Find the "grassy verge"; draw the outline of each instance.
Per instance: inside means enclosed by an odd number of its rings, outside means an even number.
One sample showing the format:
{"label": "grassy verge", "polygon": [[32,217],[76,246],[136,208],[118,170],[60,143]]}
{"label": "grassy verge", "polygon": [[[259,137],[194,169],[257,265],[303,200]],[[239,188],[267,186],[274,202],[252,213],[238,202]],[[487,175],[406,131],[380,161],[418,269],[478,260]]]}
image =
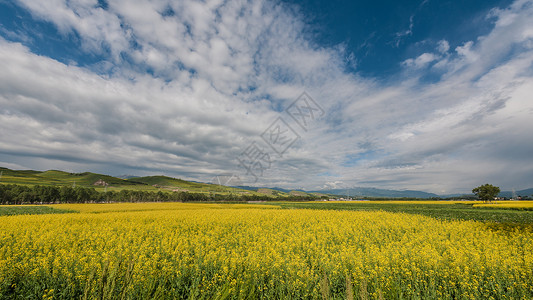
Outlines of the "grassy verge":
{"label": "grassy verge", "polygon": [[21,215],[25,215],[48,214],[52,214],[71,213],[75,211],[70,210],[61,209],[57,209],[47,206],[25,205],[20,206],[0,206],[0,216]]}

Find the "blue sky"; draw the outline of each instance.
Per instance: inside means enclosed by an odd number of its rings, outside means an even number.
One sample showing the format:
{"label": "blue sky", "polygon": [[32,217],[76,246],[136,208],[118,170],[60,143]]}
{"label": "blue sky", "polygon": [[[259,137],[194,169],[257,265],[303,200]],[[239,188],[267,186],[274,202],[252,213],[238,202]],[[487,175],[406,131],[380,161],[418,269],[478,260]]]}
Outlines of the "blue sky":
{"label": "blue sky", "polygon": [[400,63],[404,60],[421,54],[434,47],[437,42],[444,39],[454,48],[466,42],[488,33],[494,25],[486,17],[490,10],[496,7],[506,7],[513,1],[432,1],[428,0],[404,1],[352,1],[348,0],[328,1],[312,0],[314,1],[286,1],[296,6],[304,16],[304,20],[308,25],[308,32],[313,40],[321,46],[333,47],[341,45],[347,48],[346,60],[352,60],[355,66],[348,64],[348,70],[357,72],[366,76],[371,76],[379,78],[388,78],[395,75],[400,69]]}
{"label": "blue sky", "polygon": [[[0,1],[0,165],[17,169],[61,169],[73,172],[91,171],[109,174],[164,175],[209,182],[218,175],[237,175],[243,184],[311,189],[361,187],[422,190],[441,194],[463,192],[487,181],[508,190],[533,187],[533,167],[530,163],[533,146],[529,130],[533,125],[533,1],[268,1],[208,0],[204,1],[54,0],[44,2],[32,0]],[[274,131],[289,134],[273,143]],[[302,92],[314,101],[301,99]]]}

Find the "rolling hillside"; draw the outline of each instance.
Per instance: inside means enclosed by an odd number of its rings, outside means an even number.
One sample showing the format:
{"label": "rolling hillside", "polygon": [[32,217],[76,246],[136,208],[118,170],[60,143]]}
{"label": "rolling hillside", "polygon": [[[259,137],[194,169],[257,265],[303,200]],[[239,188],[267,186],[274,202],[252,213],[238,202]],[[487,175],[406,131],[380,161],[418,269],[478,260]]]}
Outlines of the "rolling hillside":
{"label": "rolling hillside", "polygon": [[159,176],[137,177],[129,179],[123,179],[107,175],[88,172],[80,173],[72,173],[56,170],[41,171],[25,170],[13,170],[0,167],[0,184],[39,185],[68,186],[91,187],[100,190],[117,191],[125,189],[132,190],[161,191],[178,191],[198,193],[232,194],[241,195],[265,195],[255,191],[204,183],[192,182],[165,176]]}
{"label": "rolling hillside", "polygon": [[246,190],[230,187],[212,184],[203,183],[187,181],[180,179],[164,176],[148,176],[146,177],[137,177],[129,179],[127,181],[144,184],[159,189],[175,191],[202,192],[203,193],[238,194],[258,195],[262,194],[255,191]]}
{"label": "rolling hillside", "polygon": [[0,168],[2,175],[0,179],[0,183],[5,184],[39,185],[72,185],[88,187],[94,187],[94,183],[101,180],[108,184],[110,186],[128,186],[139,185],[139,183],[134,183],[118,178],[106,175],[88,172],[80,173],[71,173],[55,170],[50,170],[42,172],[30,170],[12,170],[5,168]]}

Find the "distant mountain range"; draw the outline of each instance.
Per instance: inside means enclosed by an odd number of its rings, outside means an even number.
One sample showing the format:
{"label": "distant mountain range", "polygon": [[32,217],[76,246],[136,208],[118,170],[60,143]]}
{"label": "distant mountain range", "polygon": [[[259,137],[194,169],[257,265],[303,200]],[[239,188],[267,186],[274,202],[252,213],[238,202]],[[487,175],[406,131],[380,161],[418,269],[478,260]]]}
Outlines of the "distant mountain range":
{"label": "distant mountain range", "polygon": [[351,197],[380,197],[403,198],[403,197],[410,198],[426,198],[439,197],[439,195],[433,193],[429,193],[421,191],[409,190],[393,190],[373,188],[363,187],[356,187],[354,188],[344,189],[340,189],[320,190],[315,192],[330,194],[339,195],[343,195]]}
{"label": "distant mountain range", "polygon": [[[412,190],[395,190],[366,187],[353,187],[355,188],[339,189],[315,190],[311,191],[301,190],[296,190],[302,192],[318,194],[325,194],[352,197],[372,197],[395,198],[419,198],[426,199],[439,197],[444,198],[467,196],[473,196],[473,193],[465,193],[447,194],[441,195],[422,191]],[[269,189],[287,193],[294,192],[295,190],[293,190],[275,187],[261,187],[241,186],[237,186],[237,188],[248,190]],[[531,197],[533,194],[533,188],[521,190],[514,192],[515,196],[527,196]],[[498,196],[509,198],[513,197],[513,192],[507,191],[502,191]]]}
{"label": "distant mountain range", "polygon": [[[408,198],[432,198],[436,197],[445,198],[467,196],[473,196],[473,193],[468,193],[460,194],[462,193],[441,195],[421,191],[411,190],[394,190],[371,188],[355,187],[357,188],[343,189],[335,189],[315,191],[318,192],[327,194],[344,195],[354,197],[360,196],[373,197]],[[527,196],[531,197],[533,194],[533,187],[528,189],[520,190],[514,192],[510,191],[502,191],[498,196],[501,197],[511,198],[515,196],[521,196],[523,197]]]}
{"label": "distant mountain range", "polygon": [[[234,186],[241,189],[257,191],[258,189],[262,190],[267,189],[278,191],[285,193],[298,192],[302,192],[316,194],[325,194],[352,197],[378,197],[401,198],[423,198],[442,197],[444,196],[421,191],[407,190],[393,190],[363,187],[359,187],[344,189],[338,189],[318,190],[308,191],[299,189],[297,190],[286,189],[277,187],[264,187],[242,186]],[[446,195],[446,197],[450,196],[457,196],[455,195]],[[463,194],[456,194],[459,196]]]}
{"label": "distant mountain range", "polygon": [[514,192],[514,193],[511,191],[504,191],[499,194],[500,197],[505,197],[510,198],[515,196],[519,196],[526,197],[524,196],[532,197],[533,195],[533,188],[527,188],[529,189],[519,190]]}

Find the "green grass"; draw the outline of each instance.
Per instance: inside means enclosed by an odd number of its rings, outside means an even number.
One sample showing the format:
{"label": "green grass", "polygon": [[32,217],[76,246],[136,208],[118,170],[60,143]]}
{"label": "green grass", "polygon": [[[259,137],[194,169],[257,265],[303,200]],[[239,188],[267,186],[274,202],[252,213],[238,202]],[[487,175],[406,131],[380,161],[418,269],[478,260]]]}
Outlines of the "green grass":
{"label": "green grass", "polygon": [[453,220],[469,220],[507,224],[533,224],[533,211],[518,210],[503,208],[480,208],[474,207],[470,204],[426,204],[422,203],[418,204],[373,203],[369,200],[364,202],[307,202],[303,203],[291,202],[281,202],[276,204],[286,209],[314,209],[337,210],[376,211],[400,212],[404,213],[424,215],[440,219]]}
{"label": "green grass", "polygon": [[61,209],[57,209],[47,206],[26,205],[22,206],[0,206],[0,216],[24,215],[48,214],[72,213],[73,211]]}

